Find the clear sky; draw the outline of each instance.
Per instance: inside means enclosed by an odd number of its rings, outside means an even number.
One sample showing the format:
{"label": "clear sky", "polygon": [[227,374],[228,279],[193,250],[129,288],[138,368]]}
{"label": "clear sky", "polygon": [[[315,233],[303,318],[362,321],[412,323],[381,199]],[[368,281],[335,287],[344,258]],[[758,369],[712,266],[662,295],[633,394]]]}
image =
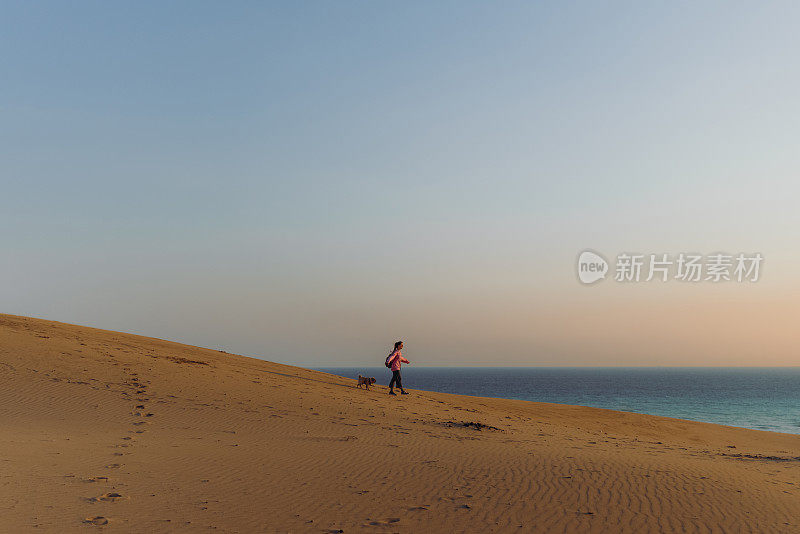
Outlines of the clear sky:
{"label": "clear sky", "polygon": [[[96,2],[5,2],[0,9],[0,277],[0,311],[156,336],[301,365],[380,365],[393,340],[404,339],[408,359],[423,365],[798,365],[800,194],[800,4],[793,2],[216,2]],[[589,247],[613,260],[617,253],[759,252],[765,257],[760,280],[755,284],[577,282],[575,257]]]}

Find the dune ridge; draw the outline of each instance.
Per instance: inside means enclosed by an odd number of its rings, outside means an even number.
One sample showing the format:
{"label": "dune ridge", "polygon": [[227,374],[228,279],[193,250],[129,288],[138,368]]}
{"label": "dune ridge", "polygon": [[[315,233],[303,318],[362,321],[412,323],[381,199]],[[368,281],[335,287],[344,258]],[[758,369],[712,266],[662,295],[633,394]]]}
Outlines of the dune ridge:
{"label": "dune ridge", "polygon": [[95,530],[126,532],[732,532],[800,532],[800,436],[742,429],[652,416],[581,407],[464,396],[410,390],[412,395],[389,397],[383,385],[368,391],[356,388],[354,379],[152,338],[11,315],[0,315],[0,532],[85,532]]}

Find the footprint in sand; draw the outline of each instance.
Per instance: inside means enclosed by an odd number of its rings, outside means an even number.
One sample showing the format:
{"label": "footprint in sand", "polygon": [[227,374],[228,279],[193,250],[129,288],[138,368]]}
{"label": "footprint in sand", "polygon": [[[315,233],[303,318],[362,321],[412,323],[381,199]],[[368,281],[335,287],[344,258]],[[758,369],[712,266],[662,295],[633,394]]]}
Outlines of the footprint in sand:
{"label": "footprint in sand", "polygon": [[367,524],[370,526],[385,526],[394,524],[399,522],[401,518],[387,518],[387,519],[380,521],[371,521]]}
{"label": "footprint in sand", "polygon": [[97,497],[90,498],[89,501],[94,502],[115,502],[123,499],[123,495],[116,492],[109,492]]}
{"label": "footprint in sand", "polygon": [[105,466],[105,468],[110,469],[116,469],[122,467],[122,464],[117,463],[113,463]]}
{"label": "footprint in sand", "polygon": [[94,516],[92,517],[88,517],[83,520],[83,523],[88,524],[99,526],[108,524],[108,519],[102,516]]}

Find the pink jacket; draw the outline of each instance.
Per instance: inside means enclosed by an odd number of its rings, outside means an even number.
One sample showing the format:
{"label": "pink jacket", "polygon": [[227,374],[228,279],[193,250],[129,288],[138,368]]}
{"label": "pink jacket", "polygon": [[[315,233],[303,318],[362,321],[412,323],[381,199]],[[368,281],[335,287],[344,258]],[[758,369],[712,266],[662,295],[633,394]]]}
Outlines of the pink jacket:
{"label": "pink jacket", "polygon": [[410,361],[401,356],[401,350],[396,350],[390,355],[391,369],[393,371],[399,371],[401,367],[401,363],[410,363]]}

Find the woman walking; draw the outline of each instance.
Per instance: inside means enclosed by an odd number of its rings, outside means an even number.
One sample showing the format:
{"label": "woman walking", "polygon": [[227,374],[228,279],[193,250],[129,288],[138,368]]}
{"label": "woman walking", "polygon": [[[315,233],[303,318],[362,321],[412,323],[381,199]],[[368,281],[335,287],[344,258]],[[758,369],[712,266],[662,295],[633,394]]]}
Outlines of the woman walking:
{"label": "woman walking", "polygon": [[390,390],[389,395],[396,395],[393,390],[395,383],[401,391],[401,394],[409,394],[403,389],[400,369],[402,363],[410,363],[410,361],[404,358],[401,353],[403,346],[403,341],[397,341],[394,345],[394,349],[389,355],[386,360],[386,365],[392,370],[392,378],[389,385]]}

